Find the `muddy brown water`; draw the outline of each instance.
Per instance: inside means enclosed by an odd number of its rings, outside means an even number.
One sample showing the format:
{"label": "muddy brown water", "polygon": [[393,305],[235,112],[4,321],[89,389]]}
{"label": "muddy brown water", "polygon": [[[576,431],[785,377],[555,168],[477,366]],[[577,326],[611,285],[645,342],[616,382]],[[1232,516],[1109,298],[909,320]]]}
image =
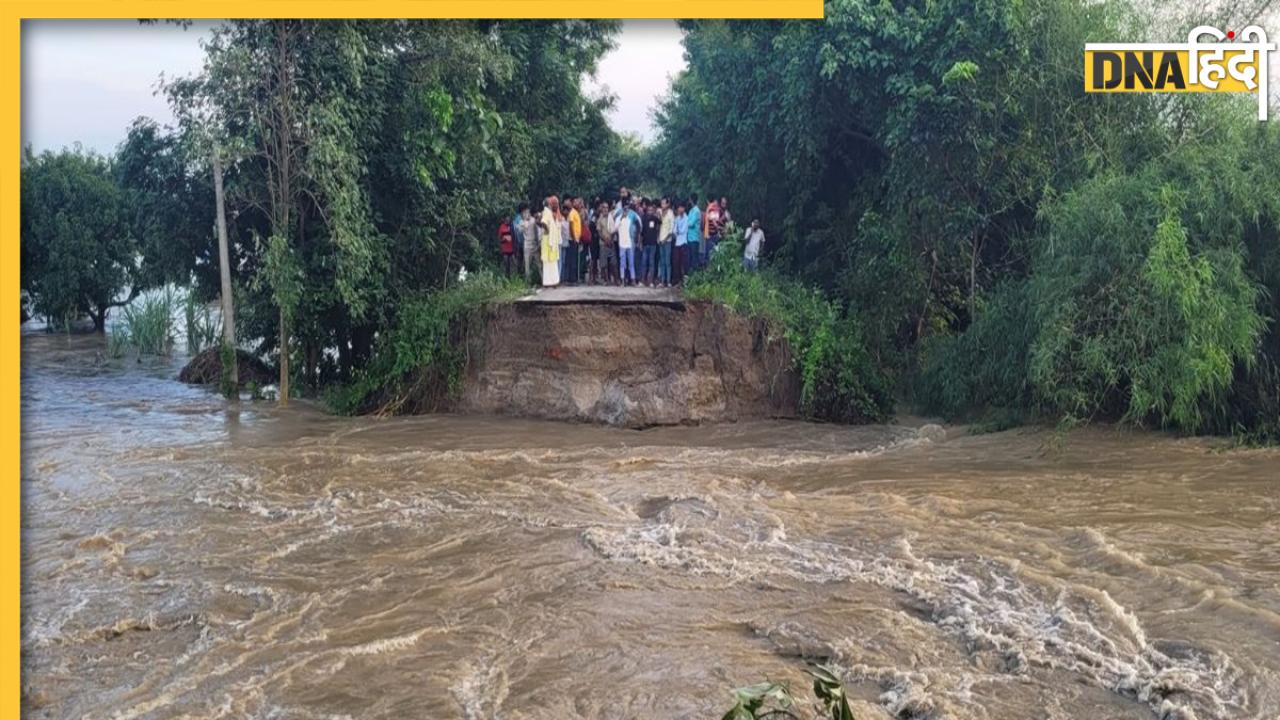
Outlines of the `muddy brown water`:
{"label": "muddy brown water", "polygon": [[827,657],[845,672],[860,718],[1119,718],[1280,718],[1280,452],[1214,450],[1203,441],[1100,428],[1073,433],[1060,445],[1050,433],[1019,431],[926,443],[899,426],[845,427],[776,421],[639,431],[487,417],[336,418],[302,402],[287,410],[247,402],[233,410],[209,392],[175,383],[176,362],[107,362],[99,338],[25,332],[22,341],[22,617],[24,709],[31,718],[715,718],[728,707],[731,688],[774,677],[803,686],[803,657]]}

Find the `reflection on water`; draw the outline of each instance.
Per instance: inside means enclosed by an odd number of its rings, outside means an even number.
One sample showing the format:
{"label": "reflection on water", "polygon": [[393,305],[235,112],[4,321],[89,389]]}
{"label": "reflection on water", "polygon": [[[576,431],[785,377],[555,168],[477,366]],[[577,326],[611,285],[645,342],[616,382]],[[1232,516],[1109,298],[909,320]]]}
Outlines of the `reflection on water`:
{"label": "reflection on water", "polygon": [[727,707],[728,689],[770,677],[801,682],[802,657],[826,657],[845,669],[862,718],[1277,718],[1280,694],[1280,452],[1215,452],[1199,441],[1098,429],[1078,432],[1059,450],[1042,433],[1014,432],[929,443],[901,426],[850,427],[776,422],[635,430],[452,415],[388,420],[333,418],[302,402],[284,412],[262,403],[230,408],[216,395],[173,382],[179,362],[105,361],[100,338],[30,333],[23,335],[23,707],[32,717],[217,717],[712,718]]}

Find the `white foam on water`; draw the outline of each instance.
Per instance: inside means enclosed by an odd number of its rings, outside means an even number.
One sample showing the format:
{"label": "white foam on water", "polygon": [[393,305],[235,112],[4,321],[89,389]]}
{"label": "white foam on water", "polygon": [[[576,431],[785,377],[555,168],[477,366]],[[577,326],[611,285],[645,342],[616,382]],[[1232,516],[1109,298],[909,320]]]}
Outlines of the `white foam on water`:
{"label": "white foam on water", "polygon": [[343,647],[340,651],[343,655],[352,656],[377,655],[405,649],[414,646],[424,636],[429,632],[430,628],[425,628],[405,634],[372,641],[352,646]]}
{"label": "white foam on water", "polygon": [[[500,463],[518,463],[541,466],[552,465],[588,465],[603,462],[614,469],[645,468],[655,465],[665,465],[749,469],[840,463],[874,457],[887,452],[929,444],[905,428],[894,437],[863,448],[836,452],[811,450],[750,447],[724,448],[701,446],[630,445],[618,447],[587,446],[571,448],[539,449],[455,449],[439,450],[426,448],[385,452],[373,455],[356,452],[342,454],[341,461],[349,465],[407,463],[448,467],[462,464],[482,467]],[[324,459],[332,461],[332,454]]]}
{"label": "white foam on water", "polygon": [[75,602],[55,609],[47,615],[34,615],[30,607],[24,607],[24,619],[31,618],[25,622],[23,646],[32,645],[40,647],[47,647],[58,643],[63,639],[67,625],[82,611],[89,605],[90,597],[86,594],[81,593]]}
{"label": "white foam on water", "polygon": [[469,720],[486,720],[496,717],[498,710],[506,699],[509,691],[506,669],[490,658],[484,662],[468,662],[462,666],[463,673],[461,679],[452,685],[452,692],[462,709],[463,717]]}
{"label": "white foam on water", "polygon": [[[1137,616],[1102,590],[1040,578],[1028,580],[1017,565],[982,557],[942,560],[918,556],[908,536],[875,551],[823,541],[789,539],[779,520],[751,505],[731,519],[718,507],[715,519],[695,513],[659,513],[640,525],[590,526],[581,535],[586,545],[606,559],[667,568],[697,575],[718,575],[740,582],[781,575],[806,583],[865,582],[903,593],[928,609],[931,623],[963,640],[971,650],[1003,657],[1008,673],[1019,674],[1034,666],[1065,670],[1106,689],[1146,704],[1162,718],[1186,720],[1240,716],[1248,710],[1248,697],[1240,672],[1222,652],[1199,650],[1170,655],[1150,640]],[[914,717],[931,717],[933,705],[918,682],[892,685],[881,699],[887,709]],[[964,702],[964,692],[953,699]]]}

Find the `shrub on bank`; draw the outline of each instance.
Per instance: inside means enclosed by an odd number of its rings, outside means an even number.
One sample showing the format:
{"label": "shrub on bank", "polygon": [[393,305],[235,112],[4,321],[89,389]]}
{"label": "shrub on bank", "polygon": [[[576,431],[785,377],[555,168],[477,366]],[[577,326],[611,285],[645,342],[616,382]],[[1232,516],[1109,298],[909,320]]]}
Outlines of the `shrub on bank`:
{"label": "shrub on bank", "polygon": [[1166,167],[1155,165],[1137,173],[1095,177],[1043,209],[1048,234],[1035,240],[1031,276],[1007,282],[991,292],[965,333],[928,339],[921,352],[916,397],[924,410],[950,417],[980,415],[993,409],[1023,410],[1046,416],[1080,420],[1099,418],[1198,432],[1232,433],[1263,441],[1275,435],[1267,410],[1278,406],[1274,366],[1258,351],[1268,325],[1261,306],[1268,295],[1248,270],[1238,237],[1207,226],[1202,198],[1175,190]]}
{"label": "shrub on bank", "polygon": [[326,399],[333,411],[343,414],[399,414],[437,410],[458,394],[473,347],[473,339],[481,336],[487,308],[496,303],[512,300],[527,290],[522,280],[502,278],[489,272],[473,273],[453,286],[401,303],[392,328],[377,338],[372,360],[350,383],[330,391]]}
{"label": "shrub on bank", "polygon": [[[1001,417],[1008,418],[1007,409],[1028,407],[1031,402],[1032,387],[1028,378],[1030,349],[1035,337],[1036,327],[1029,302],[1028,284],[1024,282],[1007,282],[994,290],[983,304],[979,318],[963,333],[932,336],[924,342],[919,357],[920,368],[913,387],[915,398],[926,412],[950,419],[973,415],[988,416],[991,409],[999,409]],[[1007,419],[997,424],[1007,425]]]}
{"label": "shrub on bank", "polygon": [[884,420],[892,412],[893,398],[887,376],[873,361],[867,351],[860,324],[820,292],[765,269],[750,273],[742,267],[741,233],[737,231],[719,244],[708,267],[690,277],[685,284],[685,297],[718,302],[741,314],[764,319],[786,339],[802,381],[801,412],[811,418],[845,422],[872,422]]}

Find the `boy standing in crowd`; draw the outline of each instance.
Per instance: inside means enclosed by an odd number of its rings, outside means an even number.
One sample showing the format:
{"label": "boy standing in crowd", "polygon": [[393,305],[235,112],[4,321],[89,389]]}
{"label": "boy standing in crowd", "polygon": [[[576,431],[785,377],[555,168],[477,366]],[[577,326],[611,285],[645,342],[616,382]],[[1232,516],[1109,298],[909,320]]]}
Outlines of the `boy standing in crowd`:
{"label": "boy standing in crowd", "polygon": [[572,210],[572,196],[565,194],[561,196],[561,255],[560,276],[562,284],[573,284],[572,271],[576,259],[571,256],[574,249],[574,243],[571,233],[571,225],[569,219],[569,214]]}
{"label": "boy standing in crowd", "polygon": [[720,204],[713,198],[708,204],[703,220],[704,226],[701,266],[706,266],[709,262],[719,237],[722,226],[721,211]]}
{"label": "boy standing in crowd", "polygon": [[581,277],[581,256],[580,258],[582,221],[579,211],[579,199],[573,196],[569,196],[566,203],[568,210],[567,218],[570,230],[569,242],[570,242],[568,266],[569,273],[568,280],[571,284],[579,284]]}
{"label": "boy standing in crowd", "polygon": [[515,270],[515,246],[512,227],[511,223],[504,220],[500,225],[498,229],[499,241],[504,276],[510,278],[513,274]]}
{"label": "boy standing in crowd", "polygon": [[596,277],[595,272],[595,262],[596,254],[592,252],[593,240],[592,224],[589,212],[582,197],[577,197],[574,202],[580,218],[580,243],[578,252],[580,261],[580,267],[584,268],[580,276],[580,281],[595,284]]}

